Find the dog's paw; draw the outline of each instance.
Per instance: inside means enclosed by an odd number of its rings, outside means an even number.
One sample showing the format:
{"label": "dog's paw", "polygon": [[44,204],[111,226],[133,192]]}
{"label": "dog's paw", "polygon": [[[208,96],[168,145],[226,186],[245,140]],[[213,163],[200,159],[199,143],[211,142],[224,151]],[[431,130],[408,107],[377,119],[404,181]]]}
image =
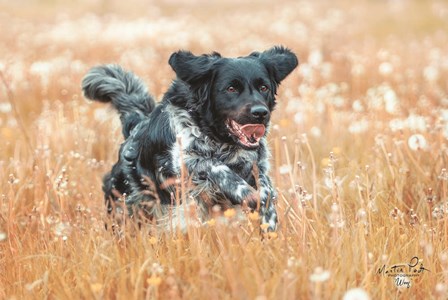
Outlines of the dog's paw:
{"label": "dog's paw", "polygon": [[260,207],[261,203],[260,197],[256,191],[253,191],[244,197],[241,203],[243,211],[246,212],[252,212],[256,210]]}
{"label": "dog's paw", "polygon": [[262,206],[261,211],[261,224],[267,224],[266,231],[275,231],[277,228],[277,223],[278,221],[276,209],[274,204],[273,204],[266,207]]}
{"label": "dog's paw", "polygon": [[277,227],[277,221],[278,221],[276,209],[276,193],[273,188],[269,188],[269,191],[262,194],[260,213],[261,215],[261,223],[263,224],[267,224],[267,226],[266,230],[269,231],[275,231]]}

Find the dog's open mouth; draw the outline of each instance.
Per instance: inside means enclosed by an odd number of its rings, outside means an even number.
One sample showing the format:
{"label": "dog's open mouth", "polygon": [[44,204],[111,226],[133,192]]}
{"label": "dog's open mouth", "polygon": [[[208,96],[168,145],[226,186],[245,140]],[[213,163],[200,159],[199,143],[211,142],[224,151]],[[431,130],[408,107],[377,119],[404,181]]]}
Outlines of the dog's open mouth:
{"label": "dog's open mouth", "polygon": [[242,145],[247,147],[252,148],[259,146],[259,142],[264,135],[266,130],[264,124],[246,124],[242,125],[233,120],[228,119],[226,123],[228,129],[231,134],[235,136]]}

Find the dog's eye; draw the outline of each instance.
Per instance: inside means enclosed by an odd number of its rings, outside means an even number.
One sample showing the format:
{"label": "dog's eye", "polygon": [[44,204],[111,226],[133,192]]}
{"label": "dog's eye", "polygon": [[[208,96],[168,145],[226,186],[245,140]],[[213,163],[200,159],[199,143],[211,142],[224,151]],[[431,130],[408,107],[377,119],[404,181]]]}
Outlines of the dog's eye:
{"label": "dog's eye", "polygon": [[270,89],[265,85],[261,85],[259,89],[261,92],[266,92]]}
{"label": "dog's eye", "polygon": [[230,86],[227,88],[227,92],[231,93],[235,93],[239,91],[235,88],[236,87]]}

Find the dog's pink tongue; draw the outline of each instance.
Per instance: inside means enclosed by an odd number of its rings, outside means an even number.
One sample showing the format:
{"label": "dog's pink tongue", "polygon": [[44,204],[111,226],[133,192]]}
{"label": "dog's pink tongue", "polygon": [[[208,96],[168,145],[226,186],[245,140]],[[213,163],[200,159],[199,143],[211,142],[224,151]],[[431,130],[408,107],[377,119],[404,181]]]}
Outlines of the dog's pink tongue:
{"label": "dog's pink tongue", "polygon": [[259,139],[264,136],[265,130],[265,126],[261,124],[247,124],[245,125],[240,127],[240,129],[244,134],[245,136],[249,137],[253,137],[258,140]]}

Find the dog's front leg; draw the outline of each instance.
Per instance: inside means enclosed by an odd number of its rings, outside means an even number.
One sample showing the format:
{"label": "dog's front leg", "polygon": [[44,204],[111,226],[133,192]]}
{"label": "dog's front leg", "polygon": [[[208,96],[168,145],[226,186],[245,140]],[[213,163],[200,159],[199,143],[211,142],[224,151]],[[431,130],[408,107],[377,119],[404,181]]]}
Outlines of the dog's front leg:
{"label": "dog's front leg", "polygon": [[259,204],[261,220],[261,224],[268,224],[267,231],[275,231],[277,226],[277,214],[275,205],[276,197],[276,193],[269,178],[266,174],[262,173],[259,174],[258,191],[251,187],[248,183],[235,173],[226,165],[215,165],[210,168],[208,179],[214,186],[218,188],[221,193],[234,204],[242,204],[244,200],[250,208],[257,209]]}
{"label": "dog's front leg", "polygon": [[276,197],[276,193],[269,178],[266,174],[260,173],[259,176],[260,205],[261,220],[262,224],[267,224],[269,225],[267,229],[269,231],[275,231],[277,224],[277,214],[275,205]]}
{"label": "dog's front leg", "polygon": [[243,179],[226,165],[217,160],[211,159],[204,159],[192,165],[191,166],[190,174],[193,174],[193,180],[196,184],[204,186],[206,190],[221,194],[234,205],[243,204],[244,200],[250,208],[256,209],[257,205],[257,191],[252,187]]}
{"label": "dog's front leg", "polygon": [[267,175],[270,167],[268,157],[270,156],[267,147],[263,147],[265,148],[261,148],[260,155],[259,161],[254,170],[254,176],[258,178],[257,187],[259,192],[260,200],[260,210],[261,220],[262,224],[268,224],[267,231],[274,231],[277,226],[277,214],[275,204],[276,206],[276,197],[277,195],[269,176]]}

